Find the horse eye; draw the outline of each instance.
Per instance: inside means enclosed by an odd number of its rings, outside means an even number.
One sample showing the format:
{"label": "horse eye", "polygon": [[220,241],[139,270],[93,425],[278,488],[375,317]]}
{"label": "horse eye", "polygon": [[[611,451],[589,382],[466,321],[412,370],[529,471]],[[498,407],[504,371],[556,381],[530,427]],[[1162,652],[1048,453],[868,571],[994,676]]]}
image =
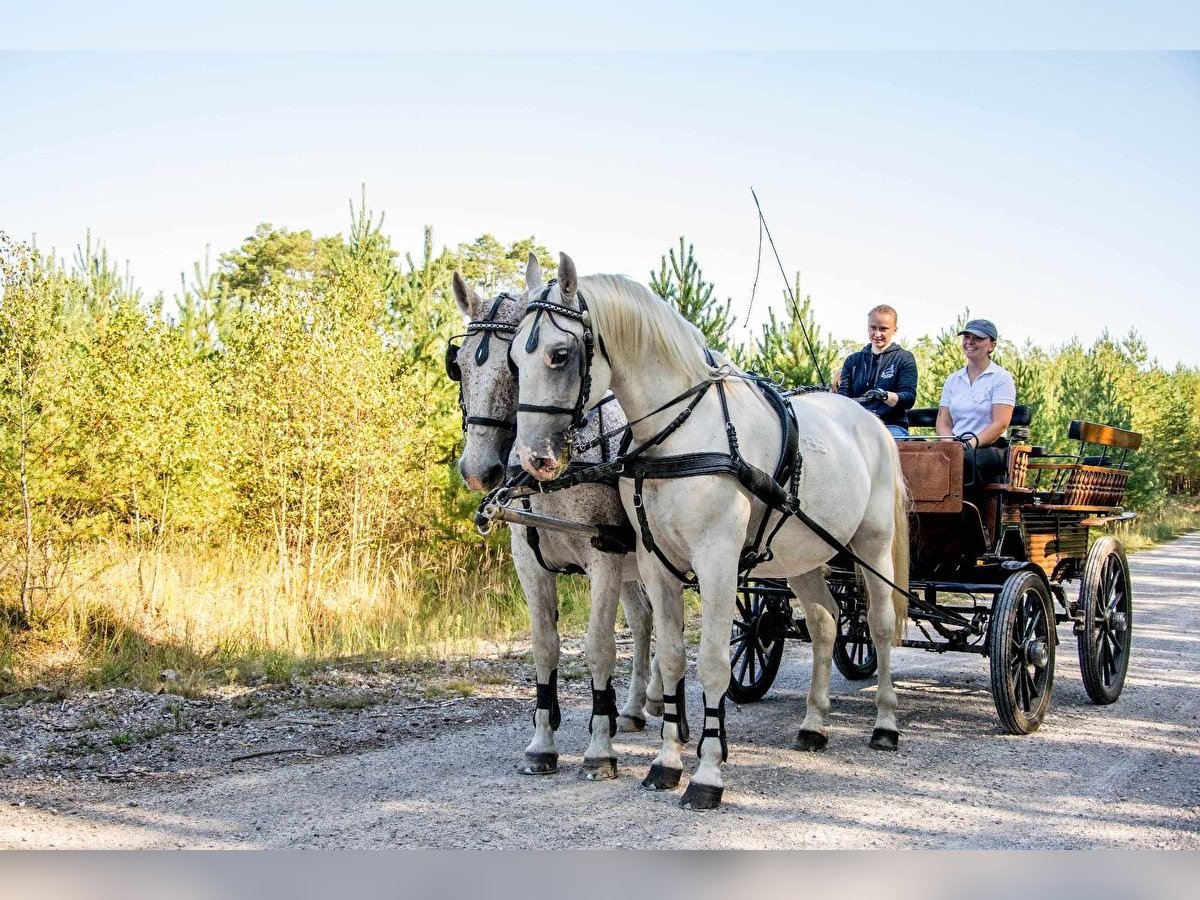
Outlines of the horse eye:
{"label": "horse eye", "polygon": [[565,348],[557,348],[550,353],[550,362],[552,366],[557,367],[565,365],[569,358],[569,350]]}

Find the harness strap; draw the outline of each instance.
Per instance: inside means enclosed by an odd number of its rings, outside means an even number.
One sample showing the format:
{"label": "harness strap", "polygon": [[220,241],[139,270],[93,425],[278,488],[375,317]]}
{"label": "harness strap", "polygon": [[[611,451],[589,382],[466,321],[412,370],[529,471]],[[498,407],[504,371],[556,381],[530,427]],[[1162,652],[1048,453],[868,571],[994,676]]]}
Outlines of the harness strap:
{"label": "harness strap", "polygon": [[[754,378],[779,418],[781,426],[781,453],[773,476],[746,461],[740,453],[736,428],[729,413],[728,398],[722,381],[709,382],[696,386],[697,395],[685,410],[655,436],[624,456],[625,476],[635,478],[634,499],[643,544],[680,582],[689,583],[687,575],[667,557],[654,540],[642,499],[642,486],[645,478],[665,479],[717,474],[731,475],[767,507],[752,543],[741,553],[738,572],[744,572],[773,557],[770,545],[797,503],[798,479],[802,457],[799,450],[798,429],[792,408],[767,379]],[[715,382],[725,422],[729,453],[713,451],[660,457],[643,457],[646,450],[670,436],[685,421],[709,387]],[[782,513],[766,540],[766,548],[761,550],[772,511]],[[706,350],[708,363],[715,365],[711,352]],[[790,484],[790,490],[785,491],[782,484]],[[621,449],[624,454],[627,448],[627,440]]]}
{"label": "harness strap", "polygon": [[635,477],[633,502],[637,515],[642,543],[646,550],[652,553],[673,576],[682,583],[688,583],[692,580],[673,563],[657,545],[649,525],[642,497],[642,485],[644,476],[640,474]]}
{"label": "harness strap", "polygon": [[[540,545],[540,536],[537,529],[533,527],[525,526],[525,531],[527,543],[533,552],[540,566],[547,571],[557,574],[586,574],[585,569],[571,562],[562,568],[555,568],[549,565],[543,557]],[[531,504],[528,498],[521,498],[523,507],[527,511],[531,511]]]}
{"label": "harness strap", "polygon": [[479,416],[464,416],[463,420],[466,426],[476,425],[477,426],[496,428],[502,430],[515,432],[516,428],[515,423],[511,421]]}

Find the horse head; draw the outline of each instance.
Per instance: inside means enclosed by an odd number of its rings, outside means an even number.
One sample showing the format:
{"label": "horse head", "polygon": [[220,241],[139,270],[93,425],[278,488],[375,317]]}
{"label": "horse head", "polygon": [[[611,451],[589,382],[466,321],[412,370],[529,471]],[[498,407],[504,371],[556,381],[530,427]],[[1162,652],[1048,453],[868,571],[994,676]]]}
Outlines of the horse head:
{"label": "horse head", "polygon": [[[446,352],[446,375],[459,383],[465,443],[457,466],[468,488],[478,491],[490,490],[503,483],[516,429],[517,381],[507,362],[508,345],[520,321],[524,306],[521,299],[505,293],[490,300],[482,299],[456,270],[453,277],[453,289],[458,308],[468,323],[460,344],[449,343]],[[533,275],[541,285],[541,269],[531,253],[526,277]]]}
{"label": "horse head", "polygon": [[556,280],[547,284],[534,286],[531,278],[526,295],[526,314],[510,346],[510,360],[517,371],[520,386],[515,446],[523,468],[540,481],[560,477],[570,462],[572,434],[583,425],[584,415],[604,397],[611,380],[611,369],[588,310],[586,298],[581,294],[575,265],[569,256],[561,254]]}

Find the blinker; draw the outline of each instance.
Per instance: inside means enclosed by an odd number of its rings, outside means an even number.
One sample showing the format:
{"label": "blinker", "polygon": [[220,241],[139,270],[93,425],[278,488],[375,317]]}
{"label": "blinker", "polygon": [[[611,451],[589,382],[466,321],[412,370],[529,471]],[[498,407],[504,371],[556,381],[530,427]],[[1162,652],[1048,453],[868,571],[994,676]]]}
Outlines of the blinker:
{"label": "blinker", "polygon": [[445,370],[449,378],[453,381],[460,382],[462,378],[461,368],[458,363],[457,358],[460,349],[460,346],[448,341],[444,359]]}

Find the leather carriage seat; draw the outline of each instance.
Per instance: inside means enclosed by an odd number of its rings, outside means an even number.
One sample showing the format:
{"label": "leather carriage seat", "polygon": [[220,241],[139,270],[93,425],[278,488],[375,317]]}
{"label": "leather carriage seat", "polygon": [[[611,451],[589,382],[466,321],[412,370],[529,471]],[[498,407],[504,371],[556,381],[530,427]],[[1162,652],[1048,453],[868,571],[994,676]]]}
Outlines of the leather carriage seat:
{"label": "leather carriage seat", "polygon": [[[935,428],[938,410],[937,406],[936,407],[913,408],[908,411],[908,417],[911,428]],[[1018,405],[1014,408],[1010,426],[1028,426],[1032,419],[1032,408],[1027,405]]]}

